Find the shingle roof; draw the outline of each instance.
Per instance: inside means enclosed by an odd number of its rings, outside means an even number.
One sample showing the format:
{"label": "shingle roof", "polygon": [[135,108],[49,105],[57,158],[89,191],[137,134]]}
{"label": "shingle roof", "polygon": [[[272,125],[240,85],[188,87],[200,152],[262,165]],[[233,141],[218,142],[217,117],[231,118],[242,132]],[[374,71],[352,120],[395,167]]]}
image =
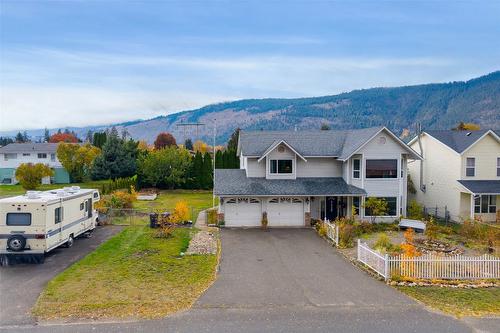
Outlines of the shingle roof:
{"label": "shingle roof", "polygon": [[217,169],[215,175],[215,184],[214,193],[217,195],[253,195],[257,196],[261,195],[265,196],[270,195],[365,195],[366,193],[363,189],[347,184],[342,178],[338,177],[326,178],[322,177],[314,178],[301,178],[286,180],[272,180],[264,178],[250,178],[246,177],[245,170],[239,169]]}
{"label": "shingle roof", "polygon": [[[463,152],[475,142],[489,130],[484,130],[471,131],[445,130],[426,130],[425,132],[427,133],[452,149],[459,153]],[[500,131],[494,131],[499,137],[500,135]]]}
{"label": "shingle roof", "polygon": [[475,194],[500,194],[500,180],[459,180],[457,181],[470,191]]}
{"label": "shingle roof", "polygon": [[298,131],[240,131],[240,144],[241,152],[247,156],[262,156],[271,145],[277,141],[285,140],[289,144],[300,154],[307,157],[318,156],[329,156],[342,158],[348,156],[379,131],[383,128],[381,127],[374,127],[362,129],[352,130]]}
{"label": "shingle roof", "polygon": [[0,153],[15,153],[32,152],[36,152],[55,153],[57,150],[58,143],[11,143],[5,146],[0,147]]}

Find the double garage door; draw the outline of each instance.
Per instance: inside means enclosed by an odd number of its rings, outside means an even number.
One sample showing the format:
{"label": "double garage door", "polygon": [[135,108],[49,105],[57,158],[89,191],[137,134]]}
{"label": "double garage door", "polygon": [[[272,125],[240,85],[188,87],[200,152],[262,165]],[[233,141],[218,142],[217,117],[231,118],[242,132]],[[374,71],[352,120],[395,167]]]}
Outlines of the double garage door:
{"label": "double garage door", "polygon": [[[261,225],[262,214],[263,210],[263,203],[261,198],[229,198],[224,203],[225,225],[231,227],[257,227]],[[268,225],[271,227],[295,227],[304,225],[304,204],[302,198],[287,197],[277,198],[264,199],[267,207]]]}

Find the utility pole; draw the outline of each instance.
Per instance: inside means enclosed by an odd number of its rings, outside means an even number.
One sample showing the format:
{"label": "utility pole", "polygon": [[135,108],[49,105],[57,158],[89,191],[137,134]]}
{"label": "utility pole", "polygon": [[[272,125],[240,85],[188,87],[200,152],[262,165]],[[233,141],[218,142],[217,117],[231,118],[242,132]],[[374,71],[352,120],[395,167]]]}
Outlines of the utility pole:
{"label": "utility pole", "polygon": [[216,150],[216,131],[217,129],[216,124],[216,120],[214,117],[214,125],[213,144],[213,203],[213,208],[215,208],[215,168]]}

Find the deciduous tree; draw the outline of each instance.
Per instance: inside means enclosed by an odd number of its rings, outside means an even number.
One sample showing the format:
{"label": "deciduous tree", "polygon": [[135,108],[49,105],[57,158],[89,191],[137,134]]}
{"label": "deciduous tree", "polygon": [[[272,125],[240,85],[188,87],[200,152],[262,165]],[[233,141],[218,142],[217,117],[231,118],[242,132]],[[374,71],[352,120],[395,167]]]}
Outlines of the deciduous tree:
{"label": "deciduous tree", "polygon": [[153,186],[165,187],[173,189],[174,188],[183,187],[187,180],[187,173],[191,165],[191,157],[188,151],[184,148],[168,147],[163,149],[157,150],[151,152],[139,162],[139,174],[141,179],[141,183],[147,184]]}
{"label": "deciduous tree", "polygon": [[81,182],[90,178],[90,173],[92,165],[95,159],[100,154],[100,149],[89,144],[81,145],[69,143],[59,143],[57,150],[57,155],[58,159],[66,170],[67,170],[73,182]]}
{"label": "deciduous tree", "polygon": [[54,175],[53,174],[53,170],[44,164],[40,163],[33,164],[31,163],[21,163],[16,170],[15,175],[16,178],[24,189],[29,190],[34,190],[41,184],[42,178]]}
{"label": "deciduous tree", "polygon": [[77,137],[73,134],[64,132],[66,133],[56,133],[50,136],[49,142],[52,143],[64,142],[69,143],[78,143],[79,141]]}
{"label": "deciduous tree", "polygon": [[177,144],[175,139],[173,135],[167,132],[163,132],[159,134],[154,142],[155,149],[161,149],[167,147],[176,146]]}

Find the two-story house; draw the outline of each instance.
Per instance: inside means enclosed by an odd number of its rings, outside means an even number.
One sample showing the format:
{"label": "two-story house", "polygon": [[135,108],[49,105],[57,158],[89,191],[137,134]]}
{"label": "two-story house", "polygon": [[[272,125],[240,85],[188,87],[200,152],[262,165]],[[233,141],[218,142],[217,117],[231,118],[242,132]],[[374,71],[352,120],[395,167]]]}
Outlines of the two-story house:
{"label": "two-story house", "polygon": [[370,217],[370,210],[362,208],[367,197],[382,197],[387,201],[389,209],[386,216],[377,218],[393,220],[406,213],[407,159],[420,159],[420,156],[384,126],[357,130],[295,131],[240,131],[237,153],[240,159],[240,169],[216,169],[214,192],[220,199],[219,211],[227,226],[260,226],[263,213],[267,213],[269,226],[307,226],[312,218],[333,220],[339,217],[352,216],[352,206],[361,218]]}
{"label": "two-story house", "polygon": [[52,183],[69,183],[70,181],[69,174],[63,167],[57,158],[56,152],[58,144],[56,143],[12,143],[0,148],[0,184],[16,184],[15,171],[20,164],[25,163],[42,163],[47,165],[54,170],[54,177],[46,177],[41,181],[45,184]]}
{"label": "two-story house", "polygon": [[422,162],[409,163],[409,170],[410,176],[416,187],[416,200],[428,207],[436,206],[443,216],[445,206],[452,220],[459,221],[469,218],[479,218],[484,221],[492,222],[497,220],[497,212],[500,208],[500,132],[492,130],[466,131],[448,130],[427,130],[411,140],[409,144],[412,148],[419,152],[423,158]]}

